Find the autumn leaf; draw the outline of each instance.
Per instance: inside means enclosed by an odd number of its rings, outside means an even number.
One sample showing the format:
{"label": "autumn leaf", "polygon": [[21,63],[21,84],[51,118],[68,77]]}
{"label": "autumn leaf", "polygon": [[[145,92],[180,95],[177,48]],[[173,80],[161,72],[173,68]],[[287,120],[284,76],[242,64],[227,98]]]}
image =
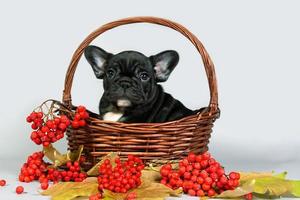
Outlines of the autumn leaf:
{"label": "autumn leaf", "polygon": [[65,154],[62,154],[50,144],[48,147],[43,147],[43,152],[46,157],[51,161],[53,162],[53,166],[56,167],[63,165],[69,161],[75,161],[79,160],[80,157],[83,150],[83,145],[80,145],[78,149],[79,150],[73,151],[74,152],[69,151]]}
{"label": "autumn leaf", "polygon": [[284,172],[279,174],[275,174],[271,172],[262,173],[254,172],[249,173],[241,172],[240,175],[241,175],[240,182],[240,186],[234,190],[230,190],[226,191],[216,197],[229,198],[236,197],[240,197],[246,194],[250,193],[254,193],[254,194],[264,198],[284,196],[290,196],[292,195],[296,197],[300,197],[300,181],[289,180],[285,179],[288,172]]}
{"label": "autumn leaf", "polygon": [[292,190],[291,194],[296,197],[300,197],[300,181],[299,180],[297,181],[292,181],[291,186],[292,184]]}
{"label": "autumn leaf", "polygon": [[45,191],[44,191],[40,194],[44,195],[51,196],[51,200],[69,200],[73,199],[77,197],[83,197],[83,196],[87,197],[98,193],[98,187],[97,178],[88,178],[81,182],[61,182],[54,185]]}
{"label": "autumn leaf", "polygon": [[137,199],[142,200],[163,200],[167,197],[172,196],[179,196],[183,193],[181,189],[173,190],[169,188],[162,184],[153,182],[147,182],[145,183],[144,183],[139,187],[135,189],[131,190],[127,193],[123,194],[124,193],[115,193],[108,190],[104,190],[104,197],[108,199],[117,200],[124,200],[128,194],[132,192],[136,193],[137,197]]}
{"label": "autumn leaf", "polygon": [[115,193],[111,191],[104,189],[103,191],[103,195],[106,199],[117,200],[124,200],[128,194],[124,193]]}
{"label": "autumn leaf", "polygon": [[277,174],[273,174],[273,177],[281,178],[282,179],[286,179],[287,172],[285,170],[284,172]]}
{"label": "autumn leaf", "polygon": [[150,169],[145,169],[147,170],[143,170],[142,173],[142,180],[146,180],[152,182],[160,182],[161,176],[159,171],[155,171]]}
{"label": "autumn leaf", "polygon": [[271,196],[280,196],[284,194],[289,193],[292,191],[292,186],[291,181],[275,177],[266,177],[257,179],[256,180],[254,187],[254,192],[260,194],[265,194]]}
{"label": "autumn leaf", "polygon": [[250,180],[249,180],[235,189],[233,190],[229,190],[225,191],[216,197],[223,198],[231,198],[240,197],[245,195],[249,193],[252,193],[254,189],[255,181],[254,179]]}
{"label": "autumn leaf", "polygon": [[180,196],[182,193],[182,189],[180,189],[174,190],[160,183],[160,173],[155,170],[148,169],[142,171],[142,178],[141,176],[142,184],[137,188],[133,189],[128,192],[124,194],[120,193],[115,193],[108,190],[104,190],[104,196],[108,199],[117,200],[121,200],[125,199],[127,195],[131,192],[132,192],[136,193],[137,197],[137,199],[142,200],[163,200],[167,197],[172,196]]}
{"label": "autumn leaf", "polygon": [[245,182],[252,179],[260,178],[265,177],[269,177],[273,175],[273,172],[239,172],[240,174],[240,182]]}
{"label": "autumn leaf", "polygon": [[54,166],[57,167],[55,166],[60,166],[61,164],[62,163],[63,163],[65,158],[64,157],[61,153],[50,144],[49,146],[45,147],[43,147],[43,152],[46,157],[51,161],[52,161]]}
{"label": "autumn leaf", "polygon": [[152,182],[146,182],[143,184],[138,188],[132,191],[136,193],[137,197],[137,199],[144,200],[163,200],[167,197],[172,196],[177,196],[175,197],[181,196],[182,192],[182,188],[174,190],[160,183]]}
{"label": "autumn leaf", "polygon": [[90,169],[87,173],[88,176],[95,176],[99,175],[99,171],[98,170],[100,166],[104,161],[104,160],[109,159],[113,167],[115,166],[115,160],[118,156],[117,153],[113,152],[110,153],[106,155],[107,156],[102,157],[100,161]]}
{"label": "autumn leaf", "polygon": [[75,161],[79,161],[80,158],[83,150],[83,145],[80,145],[78,149],[75,151],[68,151],[66,155],[68,160],[70,160],[74,162]]}

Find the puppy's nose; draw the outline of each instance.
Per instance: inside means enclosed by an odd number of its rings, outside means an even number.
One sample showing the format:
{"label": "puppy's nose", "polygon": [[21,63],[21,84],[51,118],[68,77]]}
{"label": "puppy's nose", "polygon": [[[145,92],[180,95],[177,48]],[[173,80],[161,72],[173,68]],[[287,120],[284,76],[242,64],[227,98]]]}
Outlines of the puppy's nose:
{"label": "puppy's nose", "polygon": [[131,82],[130,82],[126,80],[121,80],[123,81],[119,81],[121,82],[119,83],[122,88],[126,89],[130,87],[131,86]]}

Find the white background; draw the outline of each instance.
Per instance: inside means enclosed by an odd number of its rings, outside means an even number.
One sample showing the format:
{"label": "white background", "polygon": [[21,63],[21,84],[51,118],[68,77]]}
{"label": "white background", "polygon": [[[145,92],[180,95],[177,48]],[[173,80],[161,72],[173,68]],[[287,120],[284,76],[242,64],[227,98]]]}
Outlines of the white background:
{"label": "white background", "polygon": [[[13,0],[0,3],[0,75],[1,101],[0,118],[0,178],[12,178],[17,176],[17,170],[28,155],[41,149],[29,139],[30,127],[25,122],[26,115],[42,102],[50,97],[61,101],[65,74],[72,54],[83,39],[92,31],[103,24],[124,17],[146,15],[168,18],[184,25],[203,42],[215,63],[219,89],[219,103],[222,117],[216,121],[209,147],[212,154],[229,170],[262,171],[271,170],[282,171],[287,170],[290,178],[300,179],[299,166],[300,168],[300,130],[299,126],[300,98],[299,90],[300,80],[300,48],[299,3],[295,1],[278,1],[274,0],[256,1],[215,1],[190,1],[159,0],[143,1],[138,0],[124,1],[76,1],[72,0],[58,1],[18,1]],[[112,30],[101,36],[93,43],[112,53],[130,49],[140,51],[149,56],[168,49],[178,50],[180,57],[180,63],[164,86],[165,90],[181,101],[188,107],[195,109],[208,105],[209,95],[207,82],[200,57],[190,43],[178,33],[172,30],[154,25],[139,25],[126,26]],[[98,102],[102,92],[102,82],[96,79],[88,63],[83,58],[77,68],[72,91],[73,103],[86,105],[90,110],[97,111]],[[56,145],[62,151],[66,151],[66,140]]]}

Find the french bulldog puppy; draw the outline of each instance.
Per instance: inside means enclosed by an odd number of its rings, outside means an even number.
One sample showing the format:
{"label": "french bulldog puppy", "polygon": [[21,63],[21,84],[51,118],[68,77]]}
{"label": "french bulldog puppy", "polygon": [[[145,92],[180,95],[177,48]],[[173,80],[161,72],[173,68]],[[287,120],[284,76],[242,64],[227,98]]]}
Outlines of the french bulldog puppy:
{"label": "french bulldog puppy", "polygon": [[172,50],[165,51],[155,55],[148,57],[139,52],[133,51],[126,51],[116,54],[111,54],[96,46],[88,46],[83,53],[91,66],[97,78],[103,80],[104,93],[100,101],[99,107],[100,115],[104,120],[134,123],[148,122],[150,123],[165,122],[179,119],[195,113],[196,112],[187,108],[179,101],[173,98],[170,94],[166,93],[158,83],[165,82],[179,61],[179,56],[177,52]]}

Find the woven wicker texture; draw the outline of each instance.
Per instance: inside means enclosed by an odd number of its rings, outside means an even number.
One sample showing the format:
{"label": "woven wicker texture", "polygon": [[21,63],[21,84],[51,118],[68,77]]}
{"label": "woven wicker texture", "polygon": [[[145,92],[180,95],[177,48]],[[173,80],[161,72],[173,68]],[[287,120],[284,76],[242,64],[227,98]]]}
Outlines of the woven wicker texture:
{"label": "woven wicker texture", "polygon": [[130,154],[137,155],[147,162],[154,163],[161,163],[167,161],[177,160],[186,155],[190,150],[198,153],[206,151],[210,136],[212,131],[213,123],[219,116],[217,84],[215,72],[213,63],[203,45],[191,32],[181,25],[175,22],[165,19],[153,17],[132,17],[115,21],[104,25],[94,31],[82,42],[74,53],[66,74],[63,96],[63,104],[70,109],[71,113],[74,108],[71,99],[71,91],[73,79],[77,65],[86,47],[97,37],[103,33],[113,28],[123,25],[135,23],[151,23],[169,27],[179,32],[192,42],[201,56],[205,69],[209,85],[210,93],[210,100],[209,105],[196,114],[179,120],[163,123],[123,123],[100,120],[97,114],[92,113],[87,126],[78,130],[68,129],[67,136],[70,151],[77,149],[79,145],[84,145],[84,153],[87,158],[87,168],[91,167],[103,156],[112,151],[119,153],[121,157]]}

